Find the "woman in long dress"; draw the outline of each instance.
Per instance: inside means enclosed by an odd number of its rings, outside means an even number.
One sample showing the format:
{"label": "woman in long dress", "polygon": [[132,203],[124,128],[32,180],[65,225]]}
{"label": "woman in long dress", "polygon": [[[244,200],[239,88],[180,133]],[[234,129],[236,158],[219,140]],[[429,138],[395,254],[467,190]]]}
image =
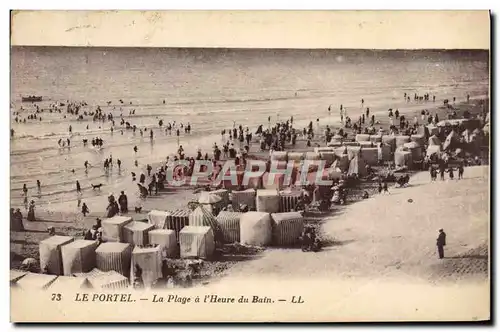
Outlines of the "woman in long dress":
{"label": "woman in long dress", "polygon": [[35,221],[35,204],[34,200],[32,200],[29,205],[27,219],[29,221]]}

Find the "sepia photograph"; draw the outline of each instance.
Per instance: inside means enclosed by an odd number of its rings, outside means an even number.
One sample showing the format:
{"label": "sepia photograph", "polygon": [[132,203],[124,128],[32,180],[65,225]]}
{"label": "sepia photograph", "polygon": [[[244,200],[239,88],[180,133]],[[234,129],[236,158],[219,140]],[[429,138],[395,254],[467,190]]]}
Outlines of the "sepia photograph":
{"label": "sepia photograph", "polygon": [[[317,322],[490,321],[490,13],[486,11],[317,11],[20,11],[11,11],[10,82],[10,286],[11,322]],[[416,30],[403,25],[424,21],[429,24]]]}

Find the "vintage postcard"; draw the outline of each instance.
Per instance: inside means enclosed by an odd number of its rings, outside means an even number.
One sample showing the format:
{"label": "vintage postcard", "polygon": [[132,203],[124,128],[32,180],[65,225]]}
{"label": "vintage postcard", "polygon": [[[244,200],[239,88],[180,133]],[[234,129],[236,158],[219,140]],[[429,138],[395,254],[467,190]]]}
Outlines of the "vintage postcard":
{"label": "vintage postcard", "polygon": [[10,276],[11,322],[341,322],[490,321],[490,13],[486,11],[13,11],[11,17],[10,166]]}

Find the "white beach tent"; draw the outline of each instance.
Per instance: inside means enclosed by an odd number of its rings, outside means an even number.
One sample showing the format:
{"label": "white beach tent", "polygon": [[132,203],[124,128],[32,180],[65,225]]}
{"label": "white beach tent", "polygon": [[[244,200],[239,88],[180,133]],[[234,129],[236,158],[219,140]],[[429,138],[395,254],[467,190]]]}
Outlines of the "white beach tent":
{"label": "white beach tent", "polygon": [[243,244],[255,246],[263,246],[267,245],[271,243],[272,235],[272,231],[271,218],[269,213],[263,212],[250,211],[242,214],[240,221],[240,242]]}
{"label": "white beach tent", "polygon": [[63,275],[63,266],[61,248],[64,245],[70,243],[75,239],[73,237],[56,235],[43,240],[39,243],[40,265],[41,270],[51,274],[58,275]]}
{"label": "white beach tent", "polygon": [[165,228],[165,225],[170,214],[168,211],[152,210],[148,213],[147,217],[148,221],[149,224],[154,225],[155,229],[161,229]]}
{"label": "white beach tent", "polygon": [[148,232],[149,240],[149,245],[160,245],[163,257],[169,258],[173,258],[177,257],[178,253],[176,234],[174,230],[168,229],[155,229]]}
{"label": "white beach tent", "polygon": [[146,288],[150,288],[157,280],[162,278],[162,250],[160,246],[148,247],[143,248],[136,246],[133,251],[132,255],[130,277],[130,283],[133,284],[136,274],[139,270],[139,268],[142,273],[142,280],[143,284]]}
{"label": "white beach tent", "polygon": [[62,254],[63,270],[65,276],[70,276],[75,273],[84,272],[88,272],[96,267],[96,256],[95,252],[99,244],[97,241],[79,239],[65,245],[61,249]]}

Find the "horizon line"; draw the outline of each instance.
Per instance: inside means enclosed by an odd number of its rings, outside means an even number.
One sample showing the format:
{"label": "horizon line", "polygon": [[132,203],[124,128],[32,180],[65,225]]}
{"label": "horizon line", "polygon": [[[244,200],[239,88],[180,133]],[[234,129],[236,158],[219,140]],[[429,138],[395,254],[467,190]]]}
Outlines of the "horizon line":
{"label": "horizon line", "polygon": [[10,47],[32,47],[77,48],[118,48],[116,49],[129,48],[156,49],[201,49],[214,50],[218,49],[225,50],[300,50],[308,51],[306,50],[333,50],[356,51],[490,51],[492,48],[379,48],[347,48],[343,47],[337,48],[310,48],[306,47],[302,48],[276,47],[246,47],[216,46],[129,46],[119,46],[115,45],[111,46],[101,45],[55,45],[19,44],[11,44]]}

